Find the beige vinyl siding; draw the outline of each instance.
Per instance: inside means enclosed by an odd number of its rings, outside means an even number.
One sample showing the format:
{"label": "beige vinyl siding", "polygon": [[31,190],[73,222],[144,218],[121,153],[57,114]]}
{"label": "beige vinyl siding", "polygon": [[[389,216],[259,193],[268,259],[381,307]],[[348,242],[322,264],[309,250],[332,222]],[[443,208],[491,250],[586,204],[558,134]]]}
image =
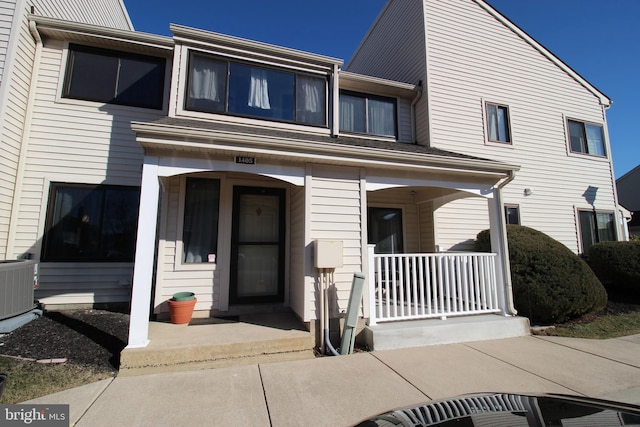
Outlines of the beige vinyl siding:
{"label": "beige vinyl siding", "polygon": [[[40,255],[50,184],[54,182],[139,186],[143,152],[129,126],[132,120],[147,121],[161,117],[161,112],[151,110],[64,99],[59,99],[61,76],[65,68],[63,61],[63,42],[51,41],[43,48],[38,84],[33,108],[32,123],[22,185],[15,242],[15,255],[28,252]],[[39,289],[36,296],[47,304],[67,303],[72,300],[77,303],[126,301],[129,297],[126,285],[131,279],[132,263],[77,263],[72,265],[80,268],[70,268],[68,263],[52,263],[42,263]]]}
{"label": "beige vinyl siding", "polygon": [[290,306],[295,313],[303,320],[308,320],[305,315],[305,264],[307,251],[305,247],[305,187],[290,186],[290,253],[289,296]]}
{"label": "beige vinyl siding", "polygon": [[133,267],[131,263],[41,263],[39,272],[41,281],[40,288],[36,290],[36,299],[47,305],[59,305],[82,304],[124,302],[130,301]]}
{"label": "beige vinyl siding", "polygon": [[367,197],[367,201],[368,207],[376,207],[397,208],[402,209],[403,239],[405,253],[415,253],[420,252],[420,241],[418,207],[413,201],[409,190],[400,188],[391,189],[368,192]]}
{"label": "beige vinyl siding", "polygon": [[[163,201],[159,205],[166,210],[161,212],[158,254],[158,271],[155,290],[154,313],[168,312],[167,302],[175,293],[185,291],[194,292],[198,300],[195,310],[218,310],[220,300],[220,270],[214,269],[210,264],[188,265],[186,270],[180,267],[182,255],[179,251],[178,241],[182,238],[181,231],[180,204],[185,195],[181,193],[181,177],[172,177],[165,180],[165,190],[162,194]],[[218,264],[220,267],[222,261],[219,256]],[[222,244],[219,234],[219,249]],[[223,209],[221,200],[221,210]]]}
{"label": "beige vinyl siding", "polygon": [[37,15],[90,24],[106,27],[129,30],[133,30],[128,14],[122,0],[34,0],[35,15]]}
{"label": "beige vinyl siding", "polygon": [[[17,39],[11,41],[13,52],[7,52],[6,60],[11,55],[10,73],[6,67],[3,71],[2,90],[5,96],[3,103],[0,107],[2,123],[0,139],[0,258],[5,259],[15,259],[15,253],[7,253],[9,227],[14,196],[21,144],[24,128],[28,96],[35,52],[35,43],[28,30],[26,14],[20,14],[19,19],[14,25],[18,25],[16,35]],[[8,61],[4,64],[9,66]]]}
{"label": "beige vinyl siding", "polygon": [[[588,186],[598,187],[596,207],[603,210],[615,210],[611,167],[608,158],[567,153],[566,118],[604,124],[603,111],[595,95],[506,26],[472,0],[455,0],[449,1],[425,0],[427,29],[432,146],[522,166],[516,177],[504,190],[504,202],[520,204],[522,223],[551,235],[573,250],[578,251],[575,214],[575,208],[590,208],[583,195]],[[437,211],[438,245],[453,248],[475,237],[471,229],[466,237],[459,234],[470,219],[468,209],[481,203],[464,200],[441,208]],[[513,145],[485,143],[484,101],[507,105],[511,118]],[[486,206],[477,209],[477,222],[486,217]],[[533,189],[533,196],[524,197],[524,188]],[[457,205],[467,211],[458,213]]]}
{"label": "beige vinyl siding", "polygon": [[[310,190],[311,208],[309,217],[311,245],[315,239],[337,240],[343,242],[343,267],[336,269],[334,277],[338,304],[340,310],[346,310],[354,272],[359,272],[363,270],[361,241],[363,232],[360,219],[361,215],[360,175],[359,169],[334,167],[313,166],[313,176]],[[310,305],[311,319],[317,319],[315,289],[311,287],[307,296]],[[339,313],[333,312],[329,315],[334,318]],[[319,275],[313,267],[312,274]]]}
{"label": "beige vinyl siding", "polygon": [[438,208],[434,214],[436,219],[435,242],[437,251],[472,251],[475,238],[478,233],[483,230],[489,228],[489,221],[487,200],[479,197],[470,197],[468,198],[456,200]]}
{"label": "beige vinyl siding", "polygon": [[415,142],[412,139],[411,107],[411,100],[405,99],[398,99],[397,104],[397,116],[398,138],[398,142],[409,143]]}
{"label": "beige vinyl siding", "polygon": [[[353,56],[349,61],[346,70],[352,72],[414,84],[422,83],[424,88],[427,84],[424,10],[422,0],[390,0],[379,18],[373,25]],[[425,93],[416,105],[416,142],[423,144],[428,144],[428,126],[427,97]],[[400,142],[410,142],[411,128],[408,134],[401,133]],[[406,119],[410,120],[410,116],[400,116],[400,120]],[[402,45],[402,49],[397,48]]]}
{"label": "beige vinyl siding", "polygon": [[0,82],[2,81],[2,77],[4,73],[5,64],[14,15],[16,4],[16,0],[8,0],[0,3]]}
{"label": "beige vinyl siding", "polygon": [[418,212],[420,224],[420,252],[435,252],[436,248],[435,247],[434,221],[433,202],[425,202],[418,205]]}

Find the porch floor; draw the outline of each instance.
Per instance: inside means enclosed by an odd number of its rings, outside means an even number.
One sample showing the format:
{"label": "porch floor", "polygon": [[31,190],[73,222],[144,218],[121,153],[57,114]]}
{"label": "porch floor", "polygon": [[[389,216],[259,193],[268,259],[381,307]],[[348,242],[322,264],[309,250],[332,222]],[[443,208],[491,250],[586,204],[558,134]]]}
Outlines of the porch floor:
{"label": "porch floor", "polygon": [[379,323],[372,326],[366,326],[364,332],[364,339],[367,345],[373,350],[388,350],[433,345],[489,340],[507,338],[530,335],[530,328],[528,319],[523,317],[515,316],[508,317],[494,314],[451,317],[444,320],[436,319],[401,321]]}
{"label": "porch floor", "polygon": [[292,313],[268,313],[266,314],[240,315],[232,319],[216,318],[194,318],[188,325],[175,325],[168,322],[152,321],[149,325],[149,345],[143,348],[125,348],[121,354],[119,375],[136,375],[161,372],[204,369],[234,365],[281,361],[313,358],[314,341],[312,335]]}

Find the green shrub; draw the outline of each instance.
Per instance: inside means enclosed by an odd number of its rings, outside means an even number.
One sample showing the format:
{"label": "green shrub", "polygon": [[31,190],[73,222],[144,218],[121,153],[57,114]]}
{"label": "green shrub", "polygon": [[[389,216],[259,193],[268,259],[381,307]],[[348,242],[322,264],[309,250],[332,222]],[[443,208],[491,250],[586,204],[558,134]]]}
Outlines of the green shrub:
{"label": "green shrub", "polygon": [[[606,291],[593,272],[583,260],[561,243],[541,232],[527,227],[516,225],[507,225],[507,235],[515,309],[522,315],[528,317],[533,324],[546,324],[559,323],[605,307],[607,300]],[[489,230],[484,230],[478,234],[475,246],[477,251],[490,252],[490,237]]]}
{"label": "green shrub", "polygon": [[608,289],[617,293],[623,293],[620,296],[628,295],[629,297],[636,298],[640,297],[640,241],[630,241],[626,242],[602,242],[592,245],[589,251],[589,264],[598,277],[606,284]]}

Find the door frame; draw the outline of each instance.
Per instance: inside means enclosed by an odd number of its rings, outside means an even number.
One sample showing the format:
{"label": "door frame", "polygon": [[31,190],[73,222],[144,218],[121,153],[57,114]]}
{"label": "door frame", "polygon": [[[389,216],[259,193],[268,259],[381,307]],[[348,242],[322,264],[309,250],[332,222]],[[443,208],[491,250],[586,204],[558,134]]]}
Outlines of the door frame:
{"label": "door frame", "polygon": [[[286,188],[254,186],[232,185],[233,198],[232,207],[230,262],[229,287],[229,304],[234,305],[264,303],[285,303],[285,293],[286,239],[287,235],[286,230]],[[239,240],[239,208],[240,197],[247,194],[252,195],[270,195],[278,197],[278,208],[279,212],[278,225],[278,270],[277,274],[278,286],[276,295],[266,296],[259,296],[241,297],[237,295],[238,265],[238,248],[241,243]]]}

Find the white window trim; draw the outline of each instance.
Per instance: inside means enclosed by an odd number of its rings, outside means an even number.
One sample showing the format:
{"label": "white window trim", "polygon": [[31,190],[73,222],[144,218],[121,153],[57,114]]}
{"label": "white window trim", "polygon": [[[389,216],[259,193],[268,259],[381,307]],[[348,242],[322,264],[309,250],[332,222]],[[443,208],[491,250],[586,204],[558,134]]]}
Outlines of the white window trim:
{"label": "white window trim", "polygon": [[[584,250],[582,238],[582,231],[580,219],[580,212],[583,211],[594,212],[594,206],[586,206],[582,205],[580,206],[574,206],[574,215],[576,227],[576,232],[578,244],[578,253],[584,255]],[[615,234],[615,239],[618,239],[618,231],[616,214],[614,210],[600,209],[595,208],[595,213],[605,213],[613,215],[614,222],[616,226],[614,230]]]}
{"label": "white window trim", "polygon": [[[196,118],[219,122],[258,126],[263,127],[271,127],[281,129],[309,132],[326,135],[330,135],[331,131],[330,126],[331,116],[329,108],[332,87],[329,83],[328,74],[304,68],[300,68],[283,65],[276,62],[264,61],[239,56],[231,55],[216,51],[201,49],[180,45],[179,49],[179,61],[181,73],[172,73],[172,79],[177,79],[177,91],[171,94],[176,97],[171,106],[172,113],[175,117]],[[189,73],[189,58],[192,52],[205,55],[214,56],[224,60],[233,61],[261,66],[280,68],[284,71],[293,73],[297,72],[327,78],[326,87],[326,126],[307,125],[300,123],[281,122],[265,119],[232,115],[224,113],[217,113],[189,110],[185,108],[186,95]]]}
{"label": "white window trim", "polygon": [[[398,209],[401,211],[402,219],[402,225],[403,247],[403,252],[406,253],[406,247],[407,237],[405,215],[405,206],[399,206],[396,204],[373,203],[366,206],[367,212],[367,228],[369,223],[368,212],[368,208],[381,208]],[[367,235],[367,244],[373,244],[368,241],[368,227],[366,231]]]}
{"label": "white window trim", "polygon": [[[506,148],[514,148],[514,135],[512,123],[512,108],[507,102],[496,102],[485,98],[481,98],[481,104],[482,120],[484,140],[485,145],[492,146],[498,146]],[[508,115],[509,137],[509,142],[503,142],[489,139],[488,125],[487,106],[489,104],[507,108]]]}
{"label": "white window trim", "polygon": [[[503,210],[507,211],[505,210],[508,208],[515,208],[517,209],[518,217],[518,224],[516,225],[522,225],[522,213],[520,207],[520,205],[516,203],[504,203],[503,206]],[[506,221],[506,211],[505,213],[505,223]]]}
{"label": "white window trim", "polygon": [[[584,120],[578,119],[573,116],[568,116],[563,113],[563,127],[565,134],[565,142],[567,155],[571,157],[586,159],[590,159],[598,161],[609,161],[609,152],[608,135],[605,131],[606,127],[604,123],[600,123],[593,121]],[[603,148],[605,151],[605,155],[601,156],[589,153],[579,152],[575,152],[571,150],[571,141],[568,123],[569,120],[585,124],[599,126],[602,128],[603,136]]]}
{"label": "white window trim", "polygon": [[[217,251],[215,263],[186,263],[182,260],[183,248],[183,236],[184,216],[186,189],[186,180],[187,176],[180,176],[179,191],[179,195],[178,214],[175,244],[174,265],[174,271],[215,271],[220,260],[219,247]],[[222,187],[225,182],[224,178],[220,176],[197,176],[206,179],[218,179],[220,182],[220,193],[222,193]],[[219,211],[221,210],[222,200],[220,196],[219,207]],[[220,242],[220,234],[218,234],[218,246]],[[220,213],[218,226],[220,227]]]}

